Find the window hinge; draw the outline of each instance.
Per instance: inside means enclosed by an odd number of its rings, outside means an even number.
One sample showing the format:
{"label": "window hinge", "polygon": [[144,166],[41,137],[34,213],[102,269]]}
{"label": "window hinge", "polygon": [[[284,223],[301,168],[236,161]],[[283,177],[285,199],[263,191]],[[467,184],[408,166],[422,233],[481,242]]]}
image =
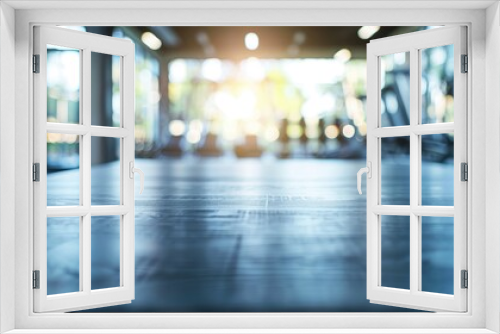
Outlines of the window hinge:
{"label": "window hinge", "polygon": [[463,289],[467,289],[468,287],[468,271],[466,270],[461,270],[461,288]]}
{"label": "window hinge", "polygon": [[38,163],[34,163],[33,166],[33,171],[32,169],[33,176],[32,180],[35,182],[39,182],[40,180],[40,164]]}
{"label": "window hinge", "polygon": [[33,57],[33,73],[39,73],[40,71],[40,55],[36,54],[34,54]]}
{"label": "window hinge", "polygon": [[32,276],[33,282],[33,286],[32,284],[33,289],[39,289],[40,287],[40,271],[38,270],[34,270],[33,273],[33,278]]}
{"label": "window hinge", "polygon": [[461,55],[461,73],[468,73],[468,56],[466,55]]}
{"label": "window hinge", "polygon": [[461,181],[468,181],[468,164],[466,163],[461,163]]}

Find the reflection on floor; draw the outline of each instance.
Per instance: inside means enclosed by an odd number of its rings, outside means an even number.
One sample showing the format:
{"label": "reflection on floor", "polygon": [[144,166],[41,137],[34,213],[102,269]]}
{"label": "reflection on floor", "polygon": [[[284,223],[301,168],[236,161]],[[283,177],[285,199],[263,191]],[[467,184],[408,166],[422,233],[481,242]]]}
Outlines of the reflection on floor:
{"label": "reflection on floor", "polygon": [[[176,160],[137,160],[136,165],[146,173],[145,193],[136,196],[136,299],[130,304],[99,309],[91,312],[331,312],[410,311],[406,309],[370,304],[366,296],[366,197],[358,195],[356,188],[356,172],[364,165],[364,161],[302,160],[240,160],[183,158]],[[438,292],[446,292],[441,277],[443,273],[453,273],[453,268],[446,267],[453,258],[452,242],[450,247],[428,247],[430,252],[439,250],[439,256],[426,256],[429,276],[428,285]],[[52,187],[49,191],[49,199],[56,201],[60,193],[67,199],[78,194],[62,190],[58,179],[66,181],[62,187],[68,189],[72,179],[77,180],[78,171],[50,174]],[[398,279],[408,280],[409,258],[400,259],[387,269],[399,271]],[[107,242],[92,243],[93,251],[101,257],[116,257]],[[93,168],[93,180],[104,180],[113,174],[113,166],[106,165]],[[78,282],[78,263],[71,269],[62,272],[50,283],[54,287],[63,283],[65,274]],[[48,248],[48,257],[61,257],[74,238],[68,238],[66,242]],[[396,242],[388,245],[383,252],[402,255],[401,248],[409,247],[408,242]],[[101,269],[92,271],[92,276],[104,286]],[[99,224],[92,224],[92,237],[99,235]],[[110,233],[109,224],[102,224],[102,235]],[[97,196],[100,182],[93,182],[93,190]],[[110,265],[105,275],[113,275]],[[440,164],[437,169],[451,168]],[[48,272],[55,269],[49,265]],[[136,180],[136,194],[139,185]]]}

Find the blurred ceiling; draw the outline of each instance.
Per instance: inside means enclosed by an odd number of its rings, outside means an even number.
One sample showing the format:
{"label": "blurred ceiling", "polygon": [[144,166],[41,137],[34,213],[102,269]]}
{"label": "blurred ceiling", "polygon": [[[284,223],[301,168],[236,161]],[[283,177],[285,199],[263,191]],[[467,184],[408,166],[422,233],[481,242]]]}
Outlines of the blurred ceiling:
{"label": "blurred ceiling", "polygon": [[[353,58],[365,58],[366,52],[366,45],[370,39],[381,38],[420,30],[424,27],[382,27],[368,39],[363,39],[358,36],[359,26],[291,26],[287,27],[279,26],[259,26],[255,27],[227,26],[191,27],[186,26],[170,27],[156,27],[130,27],[126,28],[139,39],[144,32],[151,32],[162,41],[161,47],[158,51],[165,58],[217,58],[238,60],[250,57],[269,58],[330,58],[339,50],[346,47],[351,53]],[[251,32],[256,33],[259,38],[259,45],[257,49],[252,51],[245,47],[245,35]]]}

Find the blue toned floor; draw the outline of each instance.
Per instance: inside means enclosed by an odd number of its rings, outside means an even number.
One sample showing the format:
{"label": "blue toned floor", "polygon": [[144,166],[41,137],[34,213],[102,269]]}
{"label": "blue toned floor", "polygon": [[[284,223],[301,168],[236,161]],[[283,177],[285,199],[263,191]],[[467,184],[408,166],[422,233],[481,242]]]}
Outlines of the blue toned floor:
{"label": "blue toned floor", "polygon": [[[370,304],[366,297],[366,197],[358,195],[356,188],[356,173],[364,161],[317,160],[231,159],[227,158],[211,159],[185,158],[177,159],[137,160],[136,165],[146,173],[145,193],[136,196],[136,299],[130,304],[99,309],[91,312],[389,312],[410,310]],[[450,293],[449,277],[453,275],[453,221],[430,220],[423,229],[423,271],[427,274],[422,286],[429,291]],[[78,289],[78,257],[76,264],[68,257],[78,255],[78,233],[49,223],[48,270],[50,292],[63,292],[71,284]],[[116,225],[111,221],[92,223],[92,286],[103,287],[116,285],[118,243]],[[384,234],[388,240],[383,245],[383,274],[392,277],[390,283],[402,288],[409,283],[409,258],[405,252],[409,245],[407,224],[391,224],[388,220]],[[49,199],[55,204],[78,199],[78,178],[78,171],[49,174]],[[93,167],[93,199],[113,202],[118,184],[111,179],[115,164]],[[451,165],[433,163],[429,170],[435,169],[425,180],[435,180],[434,189],[423,191],[431,202],[434,193],[442,199],[451,184],[441,177],[452,169]],[[406,169],[396,160],[387,166],[401,182],[393,182],[394,192],[399,197],[409,195]]]}

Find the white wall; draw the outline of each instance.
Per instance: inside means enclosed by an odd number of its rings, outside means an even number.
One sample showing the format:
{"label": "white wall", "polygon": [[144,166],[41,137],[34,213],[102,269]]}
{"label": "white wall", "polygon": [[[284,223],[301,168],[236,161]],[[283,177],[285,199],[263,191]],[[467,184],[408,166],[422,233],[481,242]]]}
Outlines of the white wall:
{"label": "white wall", "polygon": [[486,327],[496,332],[500,332],[500,323],[498,323],[498,315],[500,311],[500,277],[498,266],[493,265],[491,261],[500,261],[500,161],[498,154],[487,154],[491,152],[499,152],[500,148],[500,63],[500,25],[499,4],[495,3],[488,8],[486,14],[486,120],[486,173],[487,177],[486,188],[486,216],[492,223],[486,224],[486,253],[497,255],[492,257],[486,257],[486,276],[493,279],[494,284],[490,284],[486,288]]}
{"label": "white wall", "polygon": [[11,79],[15,77],[14,73],[15,65],[15,11],[9,6],[4,3],[0,3],[0,40],[1,44],[0,55],[0,167],[0,252],[13,255],[8,257],[2,257],[0,264],[0,334],[14,328],[14,288],[15,284],[14,277],[14,240],[12,236],[14,232],[14,198],[15,184],[14,171],[15,161],[13,143],[14,145],[14,128],[11,120],[15,117],[14,100],[14,84]]}

